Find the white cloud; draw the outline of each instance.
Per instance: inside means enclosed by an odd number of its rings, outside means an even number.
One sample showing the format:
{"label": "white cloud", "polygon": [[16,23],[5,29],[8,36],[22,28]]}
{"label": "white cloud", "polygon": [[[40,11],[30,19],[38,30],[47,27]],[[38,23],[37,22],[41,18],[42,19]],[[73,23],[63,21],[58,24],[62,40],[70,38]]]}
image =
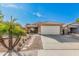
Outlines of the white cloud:
{"label": "white cloud", "polygon": [[41,16],[43,15],[38,12],[32,14],[38,17],[43,17]]}
{"label": "white cloud", "polygon": [[20,8],[22,7],[15,5],[17,4],[12,4],[8,3],[10,4],[1,4],[2,7],[6,7],[15,8]]}

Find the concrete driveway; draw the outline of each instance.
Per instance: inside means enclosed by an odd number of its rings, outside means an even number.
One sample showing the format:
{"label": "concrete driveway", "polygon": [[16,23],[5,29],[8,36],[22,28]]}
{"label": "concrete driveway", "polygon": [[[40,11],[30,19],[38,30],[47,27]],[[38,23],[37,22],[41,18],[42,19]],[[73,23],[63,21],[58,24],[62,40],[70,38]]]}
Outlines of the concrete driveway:
{"label": "concrete driveway", "polygon": [[55,50],[62,49],[67,49],[68,50],[69,49],[74,50],[75,49],[79,49],[79,37],[74,35],[41,35],[40,34],[43,45],[43,49],[47,50],[50,49],[57,49]]}
{"label": "concrete driveway", "polygon": [[[34,49],[34,50],[24,51],[24,52],[21,52],[23,55],[28,55],[28,56],[79,56],[79,39],[78,39],[78,36],[75,36],[75,35],[34,35],[34,36],[39,36],[36,38],[39,39],[37,40],[37,43],[40,43],[40,45],[43,45],[43,49]],[[41,44],[40,41],[38,41],[38,40],[41,40],[42,42]],[[39,46],[38,44],[34,44]],[[41,38],[40,38],[41,37]],[[40,38],[40,39],[39,38]]]}

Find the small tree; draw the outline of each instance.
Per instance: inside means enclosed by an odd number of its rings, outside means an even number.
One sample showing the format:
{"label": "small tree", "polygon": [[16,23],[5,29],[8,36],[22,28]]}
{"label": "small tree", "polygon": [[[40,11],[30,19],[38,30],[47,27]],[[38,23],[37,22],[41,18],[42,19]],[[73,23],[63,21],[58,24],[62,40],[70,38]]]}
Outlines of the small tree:
{"label": "small tree", "polygon": [[[0,15],[0,20],[1,18],[0,25],[0,41],[4,47],[8,49],[9,53],[10,56],[12,52],[13,51],[15,46],[18,44],[21,39],[21,35],[22,36],[26,35],[26,30],[24,30],[20,24],[16,23],[14,18],[12,18],[12,15],[10,21],[5,21],[7,22],[3,21],[3,16]],[[6,44],[5,44],[3,36],[6,35],[10,38],[8,38],[9,40],[8,39],[9,45],[8,47]],[[13,44],[13,40],[14,36],[16,39],[14,43]]]}
{"label": "small tree", "polygon": [[76,22],[79,22],[79,18],[78,19],[77,17]]}

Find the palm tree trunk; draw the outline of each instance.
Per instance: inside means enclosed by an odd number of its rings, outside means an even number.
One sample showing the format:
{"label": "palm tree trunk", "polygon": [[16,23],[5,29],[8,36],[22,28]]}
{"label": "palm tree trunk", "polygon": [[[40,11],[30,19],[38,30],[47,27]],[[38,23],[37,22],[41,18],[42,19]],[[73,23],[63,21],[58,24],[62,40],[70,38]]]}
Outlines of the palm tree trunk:
{"label": "palm tree trunk", "polygon": [[13,32],[9,31],[9,47],[11,51],[12,49],[12,43],[13,45],[12,38],[12,33]]}
{"label": "palm tree trunk", "polygon": [[9,35],[9,39],[10,37],[9,42],[9,47],[11,51],[12,48],[12,37],[10,33]]}
{"label": "palm tree trunk", "polygon": [[16,40],[13,45],[13,48],[17,45],[21,38],[21,36],[18,36],[16,39]]}
{"label": "palm tree trunk", "polygon": [[11,24],[8,32],[9,32],[9,42],[8,40],[9,44],[9,56],[13,55],[12,54],[13,47],[12,46],[13,43],[12,40],[13,42],[12,38],[13,40],[12,33],[12,27]]}
{"label": "palm tree trunk", "polygon": [[[13,40],[12,32],[13,28],[11,27],[13,27],[11,23],[8,25],[10,26],[8,31],[9,35],[9,55],[12,55],[12,51],[13,49],[12,44],[13,46],[13,42],[12,38]],[[12,17],[11,15],[11,19],[12,21]]]}
{"label": "palm tree trunk", "polygon": [[3,38],[1,36],[0,39],[0,43],[7,49],[9,49],[8,45],[7,47],[6,45]]}
{"label": "palm tree trunk", "polygon": [[9,46],[8,48],[4,42],[4,40],[2,40],[1,43],[5,48],[9,49]]}

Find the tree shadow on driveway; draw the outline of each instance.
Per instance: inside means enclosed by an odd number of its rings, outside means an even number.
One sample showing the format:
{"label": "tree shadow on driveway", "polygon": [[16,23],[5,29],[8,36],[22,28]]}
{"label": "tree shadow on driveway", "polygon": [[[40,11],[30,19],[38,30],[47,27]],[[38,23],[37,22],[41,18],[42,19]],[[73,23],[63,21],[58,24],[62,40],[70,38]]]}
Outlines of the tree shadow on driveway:
{"label": "tree shadow on driveway", "polygon": [[62,43],[69,42],[79,42],[79,37],[72,35],[44,35],[42,36],[46,36],[46,37],[54,39]]}

